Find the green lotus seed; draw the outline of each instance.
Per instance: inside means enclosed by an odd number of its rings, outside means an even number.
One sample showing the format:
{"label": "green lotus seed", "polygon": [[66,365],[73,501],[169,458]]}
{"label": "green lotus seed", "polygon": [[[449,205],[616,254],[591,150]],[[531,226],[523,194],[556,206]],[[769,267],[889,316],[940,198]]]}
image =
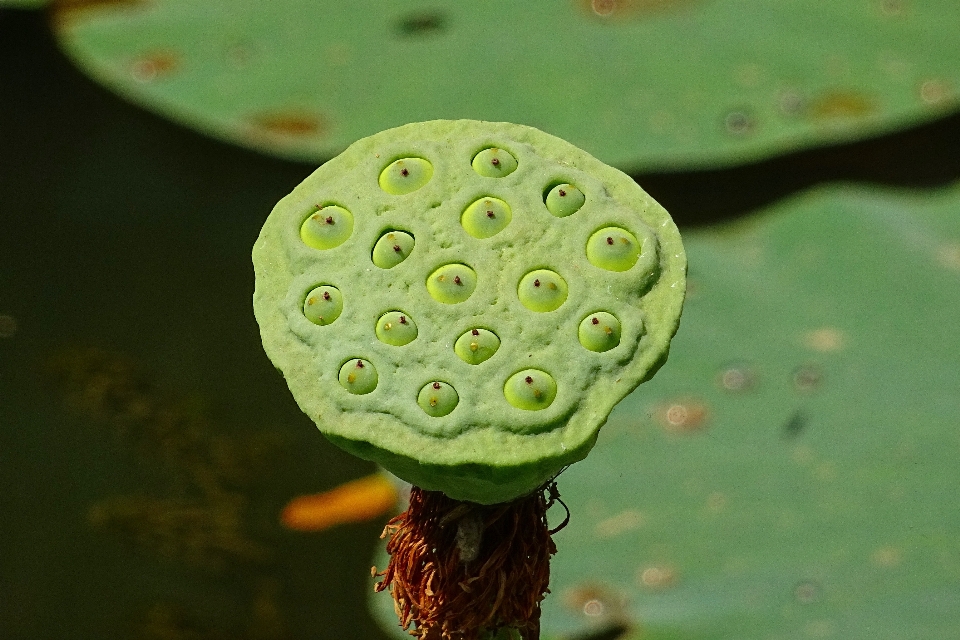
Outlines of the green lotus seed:
{"label": "green lotus seed", "polygon": [[418,395],[417,402],[424,412],[433,417],[442,417],[447,415],[452,412],[459,402],[459,397],[455,389],[450,385],[444,382],[434,381],[422,387]]}
{"label": "green lotus seed", "polygon": [[442,266],[431,273],[426,282],[428,292],[437,301],[446,304],[455,304],[467,300],[476,288],[477,280],[476,272],[471,268],[463,264],[453,263]]}
{"label": "green lotus seed", "polygon": [[504,387],[504,394],[508,402],[515,408],[532,411],[541,410],[550,406],[556,397],[557,387],[555,380],[549,373],[536,369],[527,369],[511,375]]}
{"label": "green lotus seed", "polygon": [[306,318],[315,324],[323,326],[333,323],[341,314],[343,307],[342,293],[336,288],[328,285],[323,285],[315,288],[308,293],[304,301],[303,312]]}
{"label": "green lotus seed", "polygon": [[348,210],[336,205],[326,205],[319,208],[302,223],[300,230],[300,236],[303,242],[313,248],[323,250],[332,249],[344,243],[350,236],[353,230],[354,220],[352,215]]}
{"label": "green lotus seed", "polygon": [[578,336],[581,343],[586,349],[596,352],[605,352],[619,345],[621,336],[621,325],[618,319],[608,312],[599,311],[585,317],[579,325]]}
{"label": "green lotus seed", "polygon": [[547,194],[545,200],[545,204],[550,213],[557,217],[566,217],[578,211],[583,205],[585,201],[585,197],[581,190],[575,186],[565,183],[554,186]]}
{"label": "green lotus seed", "polygon": [[538,312],[550,312],[560,307],[566,299],[568,294],[568,288],[564,279],[554,271],[543,269],[539,269],[527,273],[520,281],[518,287],[518,296],[522,304],[530,310]]}
{"label": "green lotus seed", "polygon": [[423,158],[413,157],[398,159],[386,167],[379,176],[379,186],[386,192],[393,195],[402,195],[410,193],[419,189],[429,182],[433,174],[433,167],[431,163]]}
{"label": "green lotus seed", "polygon": [[383,269],[389,269],[403,262],[413,250],[415,243],[413,236],[403,231],[388,231],[379,238],[373,249],[372,260],[375,265]]}
{"label": "green lotus seed", "polygon": [[628,270],[636,264],[640,254],[640,245],[636,237],[627,230],[617,227],[606,227],[592,234],[588,240],[586,247],[586,254],[589,262],[602,269],[620,272]]}
{"label": "green lotus seed", "polygon": [[472,236],[479,239],[489,238],[504,229],[510,222],[512,218],[512,212],[510,206],[503,200],[492,197],[486,197],[477,200],[467,207],[461,217],[461,223],[465,230]]}
{"label": "green lotus seed", "polygon": [[503,177],[515,171],[518,165],[516,158],[511,154],[503,149],[495,148],[487,148],[475,155],[472,162],[473,169],[481,176],[495,178]]}
{"label": "green lotus seed", "polygon": [[338,378],[341,385],[349,392],[356,395],[362,395],[370,393],[377,387],[378,381],[378,375],[375,367],[369,361],[362,359],[351,359],[344,363],[340,368]]}
{"label": "green lotus seed", "polygon": [[499,348],[501,339],[494,333],[485,329],[474,328],[466,332],[459,337],[454,346],[454,351],[463,361],[473,365],[477,365],[489,359]]}
{"label": "green lotus seed", "polygon": [[395,346],[403,346],[410,343],[417,337],[418,333],[417,327],[413,320],[406,314],[400,311],[391,311],[382,315],[377,322],[375,332],[379,340],[387,344]]}

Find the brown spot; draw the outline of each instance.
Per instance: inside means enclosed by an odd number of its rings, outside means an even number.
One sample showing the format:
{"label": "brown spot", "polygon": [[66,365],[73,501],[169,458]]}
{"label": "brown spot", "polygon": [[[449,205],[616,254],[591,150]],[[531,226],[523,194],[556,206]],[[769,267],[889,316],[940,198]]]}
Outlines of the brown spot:
{"label": "brown spot", "polygon": [[55,0],[51,5],[54,25],[58,28],[70,27],[70,21],[81,18],[89,12],[96,12],[121,11],[146,7],[147,3],[143,0]]}
{"label": "brown spot", "polygon": [[560,197],[564,197],[567,195],[565,190],[561,189],[557,192]]}
{"label": "brown spot", "polygon": [[457,285],[462,285],[462,282],[460,277],[459,276],[455,276],[454,279],[454,283]]}
{"label": "brown spot", "polygon": [[526,376],[525,378],[525,382],[528,384],[532,384],[533,382],[533,378],[530,376]]}
{"label": "brown spot", "polygon": [[612,237],[608,236],[606,239],[607,244],[609,245],[613,245],[614,243],[614,241]]}
{"label": "brown spot", "polygon": [[327,216],[325,219],[325,223],[329,225],[331,225],[335,224],[334,220],[332,216]]}
{"label": "brown spot", "polygon": [[399,253],[400,251],[401,253],[401,247],[398,245],[394,245],[393,248],[394,251]]}
{"label": "brown spot", "polygon": [[541,285],[541,283],[539,279],[535,279],[534,284],[535,287],[540,287]]}
{"label": "brown spot", "polygon": [[495,157],[491,159],[491,163],[493,166],[497,166],[500,164],[500,160],[497,158]]}
{"label": "brown spot", "polygon": [[808,110],[809,118],[818,121],[824,121],[847,118],[859,118],[872,114],[875,110],[875,106],[871,100],[863,94],[854,91],[838,90],[823,95],[812,101]]}
{"label": "brown spot", "polygon": [[405,168],[402,168],[400,172],[402,176],[407,177],[409,174],[409,170]]}
{"label": "brown spot", "polygon": [[248,118],[248,122],[261,133],[269,135],[295,138],[316,136],[324,134],[329,128],[324,119],[316,115],[294,111],[277,111],[254,114]]}
{"label": "brown spot", "polygon": [[399,318],[400,325],[401,324],[407,324],[407,318],[403,315],[402,314]]}
{"label": "brown spot", "polygon": [[493,211],[489,210],[486,213],[487,217],[493,219],[491,218],[495,218],[495,215]]}
{"label": "brown spot", "polygon": [[708,416],[706,407],[699,401],[692,399],[680,399],[660,406],[655,413],[658,422],[669,431],[680,433],[687,433],[697,431],[704,427]]}
{"label": "brown spot", "polygon": [[479,335],[479,331],[477,329],[473,329],[472,331],[472,335],[476,336]]}
{"label": "brown spot", "polygon": [[331,297],[330,293],[328,291],[324,291],[322,295],[324,300],[325,300],[329,301]]}
{"label": "brown spot", "polygon": [[359,359],[358,359],[356,363],[356,367],[359,368],[363,368],[364,366],[363,361]]}
{"label": "brown spot", "polygon": [[134,79],[140,82],[149,82],[171,76],[180,66],[181,58],[177,52],[172,50],[157,50],[143,55],[133,60],[130,66],[130,72]]}
{"label": "brown spot", "polygon": [[595,325],[599,324],[599,319],[595,317],[591,319],[591,321],[593,325]]}
{"label": "brown spot", "polygon": [[439,390],[441,387],[441,386],[439,382],[434,382],[433,385],[432,385],[435,390]]}

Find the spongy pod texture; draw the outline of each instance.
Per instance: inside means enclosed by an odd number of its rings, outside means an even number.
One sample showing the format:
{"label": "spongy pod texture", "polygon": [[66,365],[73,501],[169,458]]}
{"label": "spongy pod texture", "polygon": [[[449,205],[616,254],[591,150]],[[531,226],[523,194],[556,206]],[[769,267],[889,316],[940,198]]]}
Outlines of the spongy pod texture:
{"label": "spongy pod texture", "polygon": [[253,249],[256,283],[254,307],[266,353],[284,376],[300,407],[334,443],[424,489],[442,491],[452,498],[487,504],[505,502],[535,490],[564,467],[586,456],[614,405],[662,366],[679,321],[685,290],[686,259],[678,231],[666,211],[624,174],[560,139],[532,128],[513,124],[461,120],[414,123],[364,138],[318,169],[273,208]]}

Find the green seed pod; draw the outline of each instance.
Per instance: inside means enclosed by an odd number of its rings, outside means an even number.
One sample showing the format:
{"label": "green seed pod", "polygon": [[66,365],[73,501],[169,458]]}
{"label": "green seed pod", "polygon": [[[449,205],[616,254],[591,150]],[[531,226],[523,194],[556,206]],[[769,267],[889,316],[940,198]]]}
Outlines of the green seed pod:
{"label": "green seed pod", "polygon": [[475,365],[482,363],[494,355],[500,346],[500,341],[496,334],[486,329],[475,328],[466,332],[459,337],[454,346],[455,353],[465,362]]}
{"label": "green seed pod", "polygon": [[483,239],[491,237],[503,230],[509,223],[512,218],[512,212],[510,206],[502,200],[491,197],[486,197],[477,200],[468,206],[461,217],[461,223],[466,231],[472,236],[479,239]]}
{"label": "green seed pod", "polygon": [[377,338],[384,343],[396,346],[405,346],[414,340],[418,334],[417,326],[410,316],[400,311],[392,311],[382,315],[378,320],[375,331]]}
{"label": "green seed pod", "polygon": [[[442,491],[452,498],[487,504],[506,502],[533,491],[567,465],[586,456],[612,407],[663,364],[683,306],[686,261],[679,235],[668,214],[627,176],[558,138],[525,126],[462,120],[414,123],[360,140],[312,174],[273,209],[253,249],[256,278],[254,308],[267,354],[281,371],[300,406],[333,442],[422,488]],[[297,233],[316,202],[348,203],[354,226],[348,240],[319,251]],[[472,204],[488,199],[510,204],[511,218],[503,228],[479,242],[463,219]],[[304,316],[305,294],[319,283],[331,283],[347,302],[334,323],[320,327]],[[633,236],[631,266],[617,270],[627,260],[591,249],[594,232],[614,228]],[[508,149],[517,166],[505,179],[493,179],[476,168],[478,149]],[[560,184],[575,184],[585,199],[573,215],[558,216],[544,204],[547,193]],[[398,312],[416,320],[414,339],[396,346]],[[580,324],[593,313],[612,330],[598,337]],[[401,249],[402,263],[395,261],[393,240]]]}
{"label": "green seed pod", "polygon": [[495,148],[487,148],[478,153],[473,159],[472,164],[474,170],[480,175],[485,177],[498,178],[506,176],[515,171],[518,165],[516,158],[506,150]]}
{"label": "green seed pod", "polygon": [[603,311],[598,311],[589,315],[581,321],[578,330],[578,336],[581,344],[591,351],[602,353],[620,345],[621,327],[619,320],[611,314]]}
{"label": "green seed pod", "polygon": [[415,243],[414,237],[404,231],[388,231],[379,238],[374,246],[371,257],[374,264],[383,269],[389,269],[396,266],[405,260],[413,250]]}
{"label": "green seed pod", "polygon": [[303,242],[314,249],[326,250],[334,248],[344,243],[352,234],[354,222],[352,214],[347,210],[337,205],[329,205],[320,207],[303,221],[300,230],[300,236]]}
{"label": "green seed pod", "polygon": [[308,293],[304,301],[303,312],[307,319],[315,324],[323,326],[330,324],[336,320],[342,312],[343,306],[343,299],[339,290],[331,286],[324,285],[315,288]]}
{"label": "green seed pod", "polygon": [[585,196],[580,189],[570,184],[564,183],[555,186],[548,192],[545,198],[545,204],[550,213],[557,217],[565,217],[571,215],[579,210],[585,204]]}
{"label": "green seed pod", "polygon": [[432,417],[442,417],[451,413],[456,407],[459,401],[459,397],[455,389],[450,385],[444,382],[435,381],[423,386],[417,398],[417,403],[426,414]]}
{"label": "green seed pod", "polygon": [[598,230],[590,237],[585,248],[588,260],[594,265],[600,268],[611,271],[625,271],[631,268],[636,264],[641,253],[640,244],[635,236],[625,229],[614,227],[609,227]]}

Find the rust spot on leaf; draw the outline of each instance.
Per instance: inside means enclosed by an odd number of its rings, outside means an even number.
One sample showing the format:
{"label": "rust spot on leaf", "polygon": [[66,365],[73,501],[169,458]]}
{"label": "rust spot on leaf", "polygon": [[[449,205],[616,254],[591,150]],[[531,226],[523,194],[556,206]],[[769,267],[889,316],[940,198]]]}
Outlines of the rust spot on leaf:
{"label": "rust spot on leaf", "polygon": [[840,90],[824,94],[813,101],[810,105],[808,114],[811,119],[820,121],[844,118],[857,118],[866,116],[875,112],[875,107],[872,101],[866,95],[853,91]]}
{"label": "rust spot on leaf", "polygon": [[50,5],[53,26],[57,28],[62,28],[71,26],[73,20],[80,18],[89,11],[135,9],[144,7],[148,3],[143,0],[54,0]]}
{"label": "rust spot on leaf", "polygon": [[260,132],[276,136],[293,137],[309,137],[321,135],[327,131],[328,127],[327,122],[321,116],[297,111],[275,111],[255,114],[249,118],[249,122]]}

